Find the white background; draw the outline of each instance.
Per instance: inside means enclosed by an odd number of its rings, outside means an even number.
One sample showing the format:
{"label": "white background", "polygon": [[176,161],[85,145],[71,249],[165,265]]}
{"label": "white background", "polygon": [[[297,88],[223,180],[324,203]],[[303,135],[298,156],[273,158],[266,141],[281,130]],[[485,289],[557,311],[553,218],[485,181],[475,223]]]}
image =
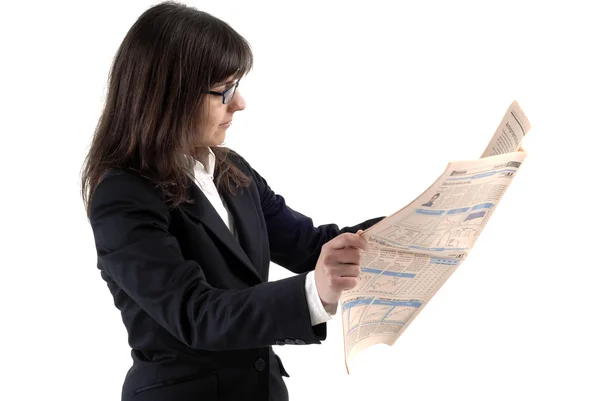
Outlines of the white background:
{"label": "white background", "polygon": [[[597,145],[600,98],[600,16],[591,2],[465,1],[325,1],[279,2],[198,0],[187,2],[226,21],[251,42],[256,66],[239,88],[248,105],[228,131],[227,145],[241,153],[294,208],[313,218],[315,224],[337,223],[340,227],[397,211],[431,184],[451,159],[479,158],[510,103],[517,99],[533,125],[523,146],[530,154],[469,256],[394,346],[373,347],[362,353],[350,377],[345,371],[340,316],[329,323],[329,338],[321,345],[275,347],[291,376],[286,380],[292,401],[311,399],[381,400],[600,400],[599,294]],[[1,244],[2,400],[117,400],[130,359],[126,333],[97,267],[93,238],[79,195],[79,172],[102,105],[111,59],[130,25],[153,1],[49,2],[3,3],[1,16],[0,135],[3,228]],[[271,280],[287,277],[290,273],[273,265]]]}

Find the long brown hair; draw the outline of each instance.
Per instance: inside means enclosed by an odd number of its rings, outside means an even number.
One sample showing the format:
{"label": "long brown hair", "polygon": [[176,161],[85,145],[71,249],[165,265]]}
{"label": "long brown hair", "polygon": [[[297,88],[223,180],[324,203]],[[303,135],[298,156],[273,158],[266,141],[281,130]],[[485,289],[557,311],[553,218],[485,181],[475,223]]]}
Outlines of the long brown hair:
{"label": "long brown hair", "polygon": [[[253,57],[248,42],[227,24],[209,14],[176,2],[169,1],[154,6],[145,11],[130,28],[117,51],[109,75],[106,101],[83,166],[82,177],[82,195],[87,214],[94,191],[105,173],[111,169],[132,169],[151,179],[161,191],[171,208],[187,201],[188,175],[193,159],[184,155],[194,155],[198,142],[197,125],[208,89],[233,75],[238,78],[248,73],[252,67]],[[211,147],[216,157],[216,171],[215,184],[219,189],[234,192],[237,187],[249,185],[249,179],[228,157],[229,149],[222,147]]]}

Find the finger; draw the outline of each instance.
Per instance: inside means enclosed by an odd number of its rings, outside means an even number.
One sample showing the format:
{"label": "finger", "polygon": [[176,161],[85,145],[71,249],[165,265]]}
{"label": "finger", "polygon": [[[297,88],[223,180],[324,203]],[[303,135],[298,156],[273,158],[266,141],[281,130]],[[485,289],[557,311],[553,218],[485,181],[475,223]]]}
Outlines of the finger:
{"label": "finger", "polygon": [[361,259],[360,249],[351,247],[349,247],[342,249],[332,250],[330,254],[329,261],[331,265],[344,264],[359,264]]}
{"label": "finger", "polygon": [[342,249],[346,247],[353,247],[365,250],[366,252],[368,245],[366,239],[357,234],[349,233],[345,233],[339,235],[327,243],[333,249]]}
{"label": "finger", "polygon": [[358,278],[354,277],[339,277],[335,279],[333,283],[335,287],[339,290],[346,290],[353,289],[358,283]]}
{"label": "finger", "polygon": [[331,269],[332,276],[343,277],[359,277],[361,272],[360,265],[356,264],[341,264]]}

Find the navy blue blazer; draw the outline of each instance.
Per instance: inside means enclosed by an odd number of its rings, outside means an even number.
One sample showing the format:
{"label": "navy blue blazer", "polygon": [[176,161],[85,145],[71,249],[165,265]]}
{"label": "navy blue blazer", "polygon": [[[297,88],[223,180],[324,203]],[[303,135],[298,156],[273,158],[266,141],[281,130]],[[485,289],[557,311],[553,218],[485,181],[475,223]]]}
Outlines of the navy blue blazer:
{"label": "navy blue blazer", "polygon": [[[288,376],[279,358],[273,351],[272,345],[318,344],[327,337],[326,323],[312,327],[305,292],[305,275],[314,269],[322,246],[339,234],[368,228],[384,217],[371,219],[357,225],[340,229],[333,224],[314,227],[312,220],[287,206],[283,197],[274,193],[265,180],[240,156],[233,151],[228,157],[253,180],[251,186],[240,190],[236,195],[222,194],[235,220],[239,240],[234,237],[203,193],[190,179],[189,195],[195,202],[168,210],[160,193],[147,179],[130,170],[114,170],[107,174],[93,194],[90,206],[90,221],[94,236],[100,272],[114,298],[127,331],[133,363],[125,378],[122,390],[122,401],[261,400],[288,400],[288,395],[282,376]],[[270,261],[298,274],[289,278],[268,283]]]}

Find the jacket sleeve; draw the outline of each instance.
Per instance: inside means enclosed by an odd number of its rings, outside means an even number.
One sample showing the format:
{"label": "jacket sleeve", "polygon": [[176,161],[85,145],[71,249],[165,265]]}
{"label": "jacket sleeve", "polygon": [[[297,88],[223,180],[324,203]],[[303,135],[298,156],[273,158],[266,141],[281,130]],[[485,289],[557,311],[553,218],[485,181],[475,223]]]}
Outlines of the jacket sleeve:
{"label": "jacket sleeve", "polygon": [[[193,348],[217,351],[265,347],[290,338],[302,340],[305,344],[318,343],[326,338],[326,330],[322,327],[315,331],[311,324],[305,292],[305,274],[240,290],[215,289],[207,283],[203,270],[206,266],[200,266],[195,260],[184,260],[177,239],[169,233],[170,215],[158,192],[147,180],[127,172],[122,172],[104,179],[95,190],[90,206],[90,219],[98,255],[98,267],[104,271],[151,317],[180,341]],[[220,266],[209,266],[216,270]]]}
{"label": "jacket sleeve", "polygon": [[312,219],[298,212],[287,206],[284,198],[273,191],[263,177],[248,165],[256,182],[261,199],[261,203],[267,226],[272,261],[293,272],[300,274],[314,269],[320,254],[322,246],[340,234],[348,232],[355,233],[359,230],[365,230],[385,218],[385,216],[373,218],[353,226],[340,228],[335,224],[327,224],[315,227]]}

